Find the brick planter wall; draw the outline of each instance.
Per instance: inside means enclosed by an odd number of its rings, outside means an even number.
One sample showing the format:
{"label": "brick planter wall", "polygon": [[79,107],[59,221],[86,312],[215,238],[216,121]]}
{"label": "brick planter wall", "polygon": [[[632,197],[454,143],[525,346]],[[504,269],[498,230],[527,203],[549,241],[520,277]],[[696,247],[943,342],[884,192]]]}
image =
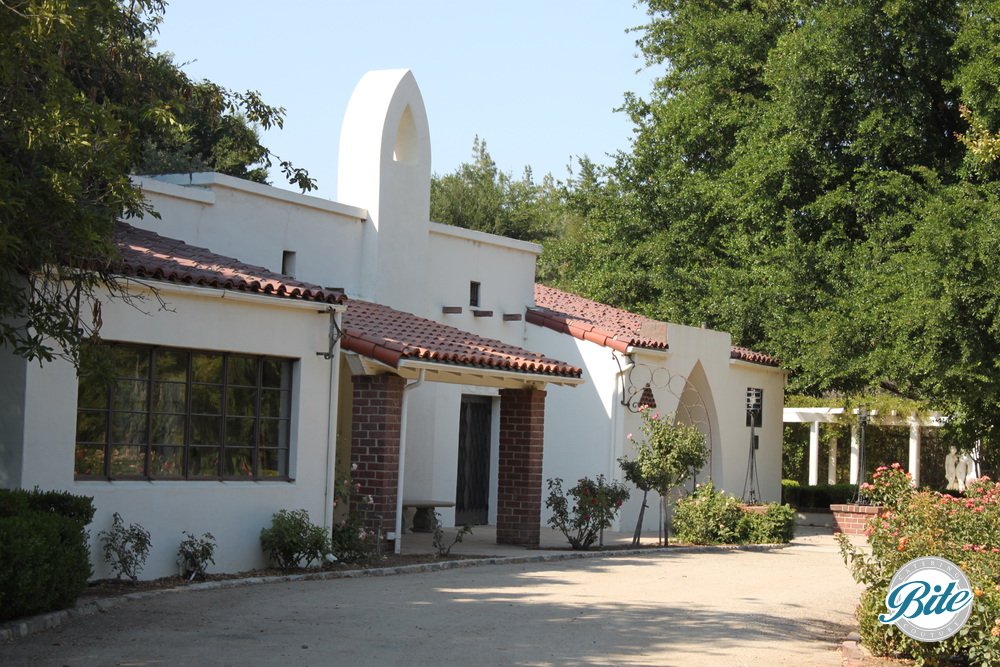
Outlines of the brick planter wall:
{"label": "brick planter wall", "polygon": [[497,544],[539,546],[540,532],[545,391],[525,389],[501,389],[500,394],[499,457],[497,519]]}
{"label": "brick planter wall", "polygon": [[850,504],[832,504],[830,508],[833,518],[833,531],[851,535],[863,535],[868,521],[873,517],[881,515],[884,510],[882,507]]}
{"label": "brick planter wall", "polygon": [[[353,385],[351,461],[358,469],[352,473],[352,482],[361,486],[351,496],[351,510],[357,511],[367,529],[376,530],[380,516],[383,535],[395,529],[395,519],[398,478],[402,393],[406,380],[390,373],[376,376],[356,376],[352,378]],[[366,495],[371,495],[374,501],[373,506],[363,502]]]}

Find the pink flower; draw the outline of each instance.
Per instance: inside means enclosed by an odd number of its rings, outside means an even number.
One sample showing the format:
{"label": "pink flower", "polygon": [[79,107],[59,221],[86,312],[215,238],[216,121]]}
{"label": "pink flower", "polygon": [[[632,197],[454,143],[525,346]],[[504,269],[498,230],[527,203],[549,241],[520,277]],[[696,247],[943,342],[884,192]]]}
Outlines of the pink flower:
{"label": "pink flower", "polygon": [[627,439],[632,440],[633,438],[633,432],[632,434],[631,432],[627,434]]}

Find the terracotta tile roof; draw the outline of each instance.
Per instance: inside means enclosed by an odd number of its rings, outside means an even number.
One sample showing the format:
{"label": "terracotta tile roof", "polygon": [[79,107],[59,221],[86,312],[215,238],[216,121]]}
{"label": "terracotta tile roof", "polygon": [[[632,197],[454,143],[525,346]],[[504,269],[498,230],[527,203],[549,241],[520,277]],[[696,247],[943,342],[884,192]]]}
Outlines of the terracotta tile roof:
{"label": "terracotta tile roof", "polygon": [[623,352],[629,347],[639,347],[655,349],[668,349],[668,344],[664,337],[658,340],[643,334],[642,330],[656,327],[659,323],[649,318],[536,283],[534,292],[536,307],[527,309],[525,321]]}
{"label": "terracotta tile roof", "polygon": [[404,358],[466,366],[567,377],[581,377],[583,371],[570,365],[501,341],[487,338],[382,305],[349,298],[344,316],[344,336],[341,342],[343,348],[380,361],[396,368]]}
{"label": "terracotta tile roof", "polygon": [[348,300],[342,290],[320,287],[195,246],[120,222],[115,231],[115,241],[121,254],[120,263],[115,270],[125,276],[222,289],[238,290],[279,297],[330,303],[345,303],[343,348],[397,367],[401,359],[408,358],[467,366],[567,377],[582,377],[581,369],[501,341],[486,338],[385,306],[360,300]]}
{"label": "terracotta tile roof", "polygon": [[731,347],[731,358],[764,365],[778,367],[781,362],[775,357],[746,348],[737,346]]}
{"label": "terracotta tile roof", "polygon": [[[668,349],[668,344],[665,338],[665,323],[540,284],[535,284],[535,307],[527,310],[526,321],[605,346],[624,353],[629,346],[656,349]],[[731,358],[758,364],[777,367],[781,364],[777,358],[739,346],[732,346],[730,354]],[[664,331],[663,337],[651,338],[651,332]]]}
{"label": "terracotta tile roof", "polygon": [[243,263],[236,259],[216,254],[207,249],[195,246],[123,223],[118,223],[115,233],[115,241],[121,255],[116,271],[126,276],[222,289],[243,291],[278,297],[327,303],[342,303],[346,298],[342,290],[326,288],[296,280],[260,267]]}

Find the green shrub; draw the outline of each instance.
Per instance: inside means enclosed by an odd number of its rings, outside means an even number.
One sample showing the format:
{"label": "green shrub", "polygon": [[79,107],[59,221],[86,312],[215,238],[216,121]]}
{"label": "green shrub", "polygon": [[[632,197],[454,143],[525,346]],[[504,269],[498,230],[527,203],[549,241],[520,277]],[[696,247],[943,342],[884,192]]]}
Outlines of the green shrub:
{"label": "green shrub", "polygon": [[0,621],[70,607],[86,587],[91,571],[85,526],[93,515],[92,499],[61,492],[49,492],[14,490],[0,490]]}
{"label": "green shrub", "polygon": [[0,489],[0,518],[7,517],[21,516],[30,512],[31,510],[28,499],[28,491],[17,489],[12,490],[4,489]]}
{"label": "green shrub", "polygon": [[126,527],[120,514],[115,511],[111,531],[101,531],[98,535],[102,542],[104,558],[119,579],[123,574],[127,576],[134,582],[138,580],[138,576],[145,563],[151,546],[150,534],[140,524],[130,524]]}
{"label": "green shrub", "polygon": [[742,543],[765,544],[785,543],[791,540],[794,534],[794,509],[787,505],[771,504],[764,506],[763,511],[751,511],[744,509],[739,500],[715,489],[713,484],[709,482],[698,486],[694,494],[678,501],[675,507],[673,526],[679,540],[696,544],[733,544]]}
{"label": "green shrub", "polygon": [[215,538],[211,533],[206,532],[199,538],[192,534],[184,532],[185,539],[179,545],[177,555],[177,562],[180,568],[182,577],[192,580],[197,577],[204,578],[209,564],[214,564]]}
{"label": "green shrub", "polygon": [[311,523],[308,512],[304,509],[297,510],[281,510],[273,515],[271,527],[261,529],[260,540],[263,551],[276,566],[283,570],[290,570],[298,567],[303,563],[307,567],[315,561],[320,564],[324,557],[331,552],[329,535],[325,529]]}
{"label": "green shrub", "polygon": [[831,504],[842,504],[850,502],[853,498],[857,491],[857,486],[852,484],[835,484],[801,485],[793,480],[782,480],[782,502],[796,508],[809,509],[828,509]]}
{"label": "green shrub", "polygon": [[349,473],[336,477],[334,489],[334,507],[346,508],[346,516],[341,512],[342,519],[334,523],[330,535],[330,550],[336,560],[345,563],[358,563],[362,564],[372,562],[380,552],[381,545],[377,544],[378,534],[366,526],[360,507],[371,508],[375,503],[371,495],[361,493],[361,484],[352,481],[351,476],[357,469],[357,464],[352,464]]}
{"label": "green shrub", "polygon": [[362,519],[353,511],[348,518],[335,525],[330,536],[330,551],[338,561],[345,563],[367,563],[372,561],[376,554],[376,546],[373,541],[378,538],[374,532],[364,527]]}
{"label": "green shrub", "polygon": [[19,516],[31,511],[56,514],[77,520],[84,527],[92,521],[95,511],[92,497],[75,495],[65,491],[41,491],[37,487],[31,491],[20,489],[0,489],[0,517],[9,516]]}
{"label": "green shrub", "polygon": [[[866,530],[870,554],[858,548],[845,536],[839,536],[841,550],[857,581],[867,586],[858,611],[859,629],[863,643],[872,652],[881,655],[905,655],[916,659],[917,664],[940,664],[957,655],[971,665],[1000,664],[1000,515],[1000,485],[983,478],[968,486],[965,498],[925,491],[890,495],[888,501],[897,503],[894,509],[870,521]],[[966,625],[956,635],[937,642],[920,642],[905,636],[896,626],[879,623],[877,615],[886,611],[885,598],[894,575],[907,561],[924,556],[943,557],[957,564],[966,575],[974,591],[975,601]]]}
{"label": "green shrub", "polygon": [[610,527],[619,509],[631,494],[624,484],[618,481],[607,482],[601,474],[594,481],[586,477],[580,479],[576,485],[564,493],[561,478],[547,479],[549,494],[546,500],[546,507],[552,510],[552,515],[548,520],[549,525],[561,531],[570,543],[573,550],[585,550],[598,540],[601,530]]}
{"label": "green shrub", "polygon": [[679,540],[696,544],[729,544],[742,542],[744,526],[742,520],[743,515],[739,501],[723,492],[716,492],[713,483],[709,482],[698,486],[692,495],[682,499],[676,503],[673,519],[674,533]]}
{"label": "green shrub", "polygon": [[764,512],[745,511],[742,518],[743,524],[741,531],[746,542],[753,544],[776,544],[790,542],[794,535],[795,510],[788,505],[772,503],[767,505]]}
{"label": "green shrub", "polygon": [[452,548],[463,541],[465,535],[473,533],[473,529],[472,524],[466,523],[458,530],[450,543],[448,543],[444,535],[444,529],[440,520],[440,514],[435,510],[432,515],[432,520],[433,532],[432,543],[437,557],[445,558],[450,556]]}

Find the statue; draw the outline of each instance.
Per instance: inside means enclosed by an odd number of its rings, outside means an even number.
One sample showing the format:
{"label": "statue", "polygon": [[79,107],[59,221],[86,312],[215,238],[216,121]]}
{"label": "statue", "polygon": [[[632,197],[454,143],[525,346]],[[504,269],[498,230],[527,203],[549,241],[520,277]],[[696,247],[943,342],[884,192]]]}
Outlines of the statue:
{"label": "statue", "polygon": [[957,467],[959,460],[956,446],[951,446],[948,453],[945,458],[945,474],[947,482],[946,490],[960,491],[959,484],[959,477]]}
{"label": "statue", "polygon": [[[968,452],[963,452],[956,468],[960,476],[959,483],[962,492],[971,483],[975,481],[978,477],[976,470],[976,463]],[[964,463],[964,476],[961,474],[963,469]]]}

